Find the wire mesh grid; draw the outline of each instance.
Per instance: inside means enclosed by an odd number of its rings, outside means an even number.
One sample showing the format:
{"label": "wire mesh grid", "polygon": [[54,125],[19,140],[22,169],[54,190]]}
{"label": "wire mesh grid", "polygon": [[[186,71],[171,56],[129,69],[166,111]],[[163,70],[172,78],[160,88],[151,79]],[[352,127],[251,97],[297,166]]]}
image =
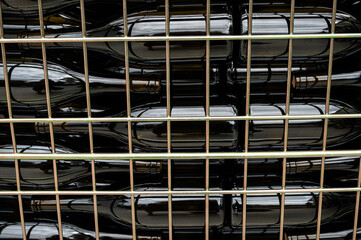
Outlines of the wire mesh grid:
{"label": "wire mesh grid", "polygon": [[[82,37],[78,38],[46,38],[44,30],[43,4],[42,0],[38,0],[38,4],[40,27],[40,38],[23,39],[19,38],[10,39],[4,37],[2,15],[0,15],[0,40],[9,118],[0,119],[0,123],[10,124],[13,154],[0,154],[0,159],[15,159],[16,179],[17,187],[16,191],[0,191],[0,195],[17,195],[21,222],[23,240],[27,239],[22,199],[26,195],[52,195],[56,197],[56,207],[59,232],[59,239],[63,239],[60,200],[60,195],[74,195],[74,191],[60,191],[58,187],[57,160],[76,160],[91,159],[92,191],[77,191],[76,195],[89,195],[93,197],[95,236],[99,239],[98,211],[97,196],[102,195],[131,195],[132,237],[137,240],[135,205],[135,195],[168,195],[168,213],[169,239],[173,239],[172,196],[177,195],[205,195],[205,239],[209,240],[209,196],[213,194],[241,194],[243,198],[242,213],[242,235],[240,239],[246,239],[247,225],[247,194],[281,193],[279,240],[284,238],[285,195],[289,193],[318,192],[320,200],[317,207],[317,226],[316,239],[320,239],[320,231],[322,219],[322,197],[324,192],[356,192],[356,200],[353,232],[352,239],[356,239],[360,199],[361,175],[359,170],[357,186],[345,188],[324,188],[325,158],[339,156],[361,156],[361,150],[326,150],[328,119],[336,119],[361,118],[361,114],[329,114],[329,109],[334,43],[335,38],[361,38],[361,33],[335,33],[336,10],[337,0],[333,0],[331,32],[326,34],[293,34],[295,10],[295,0],[291,0],[289,34],[273,35],[252,35],[253,0],[249,0],[248,19],[248,35],[230,35],[224,36],[210,35],[211,0],[207,0],[206,17],[206,36],[170,36],[170,23],[169,0],[165,0],[165,36],[147,37],[134,37],[128,36],[127,10],[127,0],[123,0],[124,37],[87,37],[84,0],[80,0]],[[326,102],[325,114],[319,115],[306,114],[302,115],[289,115],[290,107],[291,77],[293,40],[320,38],[330,39]],[[128,43],[136,41],[162,41],[166,43],[166,117],[157,117],[151,118],[131,116],[131,108],[129,68]],[[220,40],[247,40],[247,73],[245,115],[229,117],[210,116],[210,60],[211,42]],[[275,115],[250,116],[252,39],[288,39],[288,61],[286,103],[285,115]],[[127,116],[107,118],[101,117],[92,118],[90,96],[87,48],[87,44],[93,42],[112,42],[124,42],[126,89]],[[87,112],[87,118],[52,118],[47,59],[46,43],[59,43],[62,42],[81,42],[83,49]],[[41,43],[48,118],[13,118],[10,92],[5,43]],[[179,117],[171,116],[171,70],[170,41],[206,41],[206,93],[205,116],[193,117]],[[284,143],[282,152],[249,152],[248,148],[250,120],[284,120]],[[323,145],[321,151],[288,151],[288,130],[289,120],[306,120],[309,119],[324,119]],[[282,189],[261,190],[247,189],[247,169],[248,161],[257,158],[283,158],[282,171]],[[129,153],[94,153],[94,148],[92,126],[93,122],[126,122],[128,126],[128,139]],[[167,122],[167,153],[132,153],[132,126],[133,122]],[[65,154],[55,152],[55,141],[53,124],[65,122],[88,122],[90,147],[90,153]],[[52,159],[55,187],[55,191],[25,191],[21,189],[19,170],[19,161],[23,159]],[[232,121],[245,121],[245,144],[243,152],[210,152],[210,121]],[[129,160],[130,184],[130,191],[100,191],[96,190],[95,165],[95,160],[122,159]],[[244,159],[244,165],[243,190],[210,190],[209,183],[209,159]],[[18,153],[14,127],[14,123],[34,123],[42,122],[49,124],[50,137],[52,153],[48,154],[40,154]],[[319,188],[305,189],[286,188],[286,177],[287,159],[296,157],[300,158],[313,157],[322,157]],[[168,158],[168,191],[134,191],[134,160],[148,161]],[[206,151],[193,153],[172,153],[171,122],[205,121],[205,133]],[[190,190],[176,191],[172,190],[172,166],[171,161],[180,161],[188,159],[206,159],[205,190]]]}

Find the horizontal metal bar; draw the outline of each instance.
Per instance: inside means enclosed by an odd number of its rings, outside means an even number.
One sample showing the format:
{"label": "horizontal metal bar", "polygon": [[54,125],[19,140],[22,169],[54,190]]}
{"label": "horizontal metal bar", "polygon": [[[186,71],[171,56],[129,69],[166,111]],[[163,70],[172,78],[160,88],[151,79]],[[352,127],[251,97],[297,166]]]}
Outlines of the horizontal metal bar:
{"label": "horizontal metal bar", "polygon": [[249,120],[286,120],[317,119],[340,119],[361,118],[361,114],[323,114],[321,115],[294,115],[266,116],[245,116],[223,117],[211,117],[213,116],[205,117],[162,117],[154,118],[116,117],[106,117],[108,118],[103,117],[95,118],[96,117],[82,118],[24,118],[0,119],[0,123],[24,123],[47,122],[156,122],[179,121],[226,121]]}
{"label": "horizontal metal bar", "polygon": [[351,188],[317,188],[289,189],[271,189],[243,190],[203,190],[171,191],[107,191],[0,191],[0,195],[200,195],[235,194],[259,194],[282,193],[299,193],[322,192],[360,192],[361,188],[357,187]]}
{"label": "horizontal metal bar", "polygon": [[361,150],[332,150],[328,151],[290,151],[268,152],[219,152],[201,153],[197,152],[193,153],[98,153],[94,154],[88,153],[56,153],[52,154],[8,153],[0,155],[0,159],[51,159],[76,160],[93,159],[97,160],[114,159],[125,159],[129,160],[133,159],[150,160],[175,159],[214,159],[230,159],[245,158],[249,159],[260,158],[294,158],[317,157],[327,157],[350,156],[361,156]]}
{"label": "horizontal metal bar", "polygon": [[230,35],[190,36],[173,36],[131,37],[80,37],[58,38],[7,38],[9,39],[4,38],[0,39],[0,43],[23,43],[62,42],[97,42],[130,41],[185,41],[223,40],[249,40],[276,39],[311,39],[334,38],[361,38],[361,33],[348,33],[346,34],[339,33],[335,34],[291,34],[269,35]]}

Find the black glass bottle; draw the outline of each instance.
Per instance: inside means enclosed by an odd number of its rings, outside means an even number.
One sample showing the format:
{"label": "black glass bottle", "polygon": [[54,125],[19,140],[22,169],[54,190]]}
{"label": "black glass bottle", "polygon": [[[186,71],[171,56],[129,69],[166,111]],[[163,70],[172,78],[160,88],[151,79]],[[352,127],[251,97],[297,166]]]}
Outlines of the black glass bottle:
{"label": "black glass bottle", "polygon": [[[328,187],[353,187],[357,186],[358,173],[359,169],[359,157],[329,157],[325,159],[324,184]],[[247,163],[247,185],[254,187],[269,186],[281,184],[283,167],[283,159],[279,158],[265,158],[261,159],[253,159]],[[294,182],[299,182],[303,181],[308,182],[318,182],[320,179],[322,160],[321,158],[289,158],[286,162],[286,185],[292,184]],[[238,158],[232,168],[232,175],[234,178],[233,182],[242,188],[243,179],[244,161],[239,159]]]}
{"label": "black glass bottle", "polygon": [[[56,160],[57,170],[58,184],[59,190],[92,190],[92,177],[91,162],[88,160]],[[53,160],[34,160],[18,160],[19,166],[20,186],[22,190],[54,190],[54,181]],[[130,186],[129,160],[114,159],[116,160],[95,160],[95,170],[96,186],[98,190],[128,189]],[[188,188],[195,187],[204,188],[205,180],[205,162],[201,160],[191,160],[187,161],[172,161],[172,186],[175,188]],[[135,184],[142,184],[147,187],[156,184],[164,187],[167,186],[168,173],[167,175],[168,164],[167,161],[156,160],[152,161],[144,161],[138,160],[133,162],[133,170]],[[12,190],[16,189],[16,182],[15,165],[13,159],[0,161],[0,190]],[[223,160],[210,162],[210,187],[222,187],[226,179],[223,173]],[[30,145],[18,144],[18,151],[22,153],[51,153],[50,146],[43,145],[37,144]],[[61,146],[57,146],[57,153],[66,153],[73,154],[78,152]],[[0,153],[12,153],[12,145],[0,145]]]}
{"label": "black glass bottle", "polygon": [[[246,5],[235,4],[216,5],[212,8],[210,35],[227,35],[248,34]],[[296,7],[294,34],[325,33],[330,32],[331,10],[325,7]],[[170,8],[170,36],[200,36],[205,35],[205,20],[203,11],[196,12],[186,6],[180,13]],[[164,11],[159,12],[132,14],[128,15],[128,36],[139,37],[165,36],[165,21]],[[149,65],[158,64],[165,65],[165,43],[154,41],[137,41],[128,43],[130,48],[129,57],[131,64],[145,64]],[[267,34],[271,30],[273,34],[288,34],[289,9],[284,8],[275,14],[262,9],[254,15],[253,28],[253,34]],[[170,41],[170,57],[173,62],[203,62],[205,57],[205,41]],[[284,60],[287,56],[288,40],[255,40],[252,51],[252,57],[253,61]],[[237,64],[243,61],[246,55],[247,41],[241,41],[240,45],[228,40],[211,41],[210,56],[212,60],[222,62],[233,59]],[[328,39],[307,39],[313,44],[306,44],[301,40],[294,42],[294,60],[305,61],[328,61]],[[113,37],[124,36],[123,20],[120,18],[98,28],[90,29],[86,32],[88,37]],[[93,52],[101,51],[115,58],[124,60],[124,43],[111,41],[91,43],[88,47],[89,55]],[[356,18],[344,12],[337,12],[336,33],[351,33],[360,32],[360,23]],[[358,51],[360,47],[359,41],[351,39],[335,39],[334,55],[335,59],[346,56]],[[81,31],[61,30],[46,30],[46,37],[81,37]],[[48,54],[67,48],[82,48],[81,44],[77,43],[61,42],[63,43],[47,43]],[[38,38],[40,32],[24,31],[18,31],[18,38]],[[22,50],[39,48],[38,44],[24,43],[17,47]],[[311,22],[312,29],[306,30],[303,26]],[[232,13],[231,8],[236,9],[240,8],[239,12]],[[240,19],[234,15],[241,15]],[[7,37],[14,37],[13,34]]]}
{"label": "black glass bottle", "polygon": [[[144,187],[137,185],[134,191],[148,191],[147,195],[135,195],[134,200],[135,208],[136,224],[139,229],[168,229],[168,196],[164,195],[150,194],[151,191],[168,189],[156,186],[150,187]],[[300,192],[302,193],[286,194],[285,203],[285,226],[295,229],[306,227],[317,227],[317,208],[320,194],[309,192]],[[201,229],[205,224],[205,195],[187,194],[174,194],[172,198],[173,228]],[[247,198],[247,226],[257,227],[278,225],[280,216],[280,194],[273,194],[269,193],[255,194],[248,193]],[[209,198],[209,226],[221,228],[225,225],[225,216],[230,216],[230,223],[233,228],[242,227],[242,196],[237,194],[232,195],[231,202],[231,208],[225,206],[230,203],[222,194],[211,194]],[[108,196],[98,195],[97,200],[99,217],[110,220],[113,226],[130,227],[132,220],[130,213],[131,205],[131,196]],[[355,194],[335,193],[323,193],[323,200],[322,222],[326,224],[342,217],[346,214],[354,214],[354,208]],[[61,210],[63,215],[70,219],[74,216],[81,215],[91,218],[93,214],[93,196],[61,196]],[[56,210],[56,200],[48,197],[36,196],[23,196],[24,210],[40,216],[48,214],[50,221]],[[310,189],[318,187],[312,183],[302,183],[298,185],[292,185],[292,189]],[[0,201],[5,206],[10,197],[1,195]],[[8,208],[12,207],[8,203]],[[194,188],[189,190],[198,190]]]}
{"label": "black glass bottle", "polygon": [[[322,119],[289,120],[289,136],[288,145],[289,149],[320,149],[322,145],[322,140],[324,123]],[[132,140],[134,148],[143,151],[167,151],[167,131],[166,122],[144,122],[132,122]],[[249,145],[250,149],[283,149],[283,142],[284,120],[250,120]],[[177,121],[172,123],[172,149],[177,150],[199,150],[205,148],[205,121]],[[212,150],[218,150],[225,149],[232,150],[242,149],[242,143],[239,139],[239,134],[244,134],[239,127],[239,121],[225,120],[211,121],[210,128],[210,146]],[[336,118],[329,121],[327,141],[328,148],[342,146],[356,139],[360,136],[361,127],[359,119],[351,118],[344,119]],[[128,144],[127,122],[93,122],[93,135],[100,138],[107,139],[115,146]],[[309,98],[294,98],[290,106],[290,115],[302,115],[306,114],[321,115],[325,113],[325,98],[311,97]],[[263,116],[267,115],[278,116],[284,115],[285,104],[282,100],[267,98],[268,103],[264,103],[265,99],[262,95],[250,105],[250,116]],[[57,139],[69,140],[73,137],[83,136],[88,140],[88,123],[69,123],[54,123],[54,132]],[[163,102],[156,101],[150,103],[133,107],[131,116],[135,118],[149,118],[166,117],[166,108]],[[172,106],[171,117],[205,117],[205,106],[192,104],[182,99]],[[238,110],[239,106],[230,104],[234,100],[216,98],[210,108],[210,116],[217,117],[234,117],[240,115]],[[20,132],[36,135],[41,138],[41,136],[49,137],[49,127],[47,123],[37,123],[33,124],[17,124]],[[346,102],[331,99],[329,114],[358,114],[359,110]],[[47,117],[47,111],[35,112],[31,109],[19,108],[13,110],[25,117]],[[106,117],[125,117],[127,113],[123,110],[116,114]]]}
{"label": "black glass bottle", "polygon": [[[314,226],[317,222],[317,209],[319,198],[319,193],[300,192],[302,193],[298,193],[286,194],[285,199],[285,227],[293,226],[295,228],[301,228],[307,226]],[[280,220],[280,214],[281,194],[264,193],[266,194],[247,194],[247,226],[258,226],[278,224]],[[354,205],[355,195],[344,195],[341,193],[328,193],[323,194],[322,202],[323,200],[322,220],[323,224],[334,221],[346,214],[354,212]],[[242,195],[233,195],[232,200],[232,226],[242,226]],[[315,184],[313,187],[311,183],[303,182],[298,185],[288,185],[289,188],[296,189],[310,189],[319,187]],[[266,188],[262,187],[250,187],[246,189],[261,190]],[[277,186],[269,186],[270,190]]]}
{"label": "black glass bottle", "polygon": [[[26,224],[30,229],[26,232],[29,240],[42,240],[58,238],[59,232],[58,226],[55,222],[41,220],[43,221],[27,221]],[[95,240],[95,232],[91,230],[87,230],[70,223],[62,223],[63,239],[68,240]],[[0,222],[0,229],[2,229],[0,235],[0,239],[6,239],[21,240],[21,222],[15,222],[9,223],[7,222]],[[352,228],[344,229],[332,229],[333,225],[327,227],[327,231],[321,231],[320,238],[326,240],[347,240],[352,239],[353,230]],[[247,230],[247,239],[258,239],[275,240],[279,239],[279,234],[276,229],[271,229],[264,227],[266,228],[252,229]],[[131,229],[124,229],[121,233],[117,232],[112,232],[100,231],[99,235],[99,239],[104,240],[128,240],[132,239]],[[232,240],[239,239],[242,233],[238,231],[226,232],[228,231],[218,231],[210,230],[209,238],[212,240]],[[138,239],[153,240],[169,239],[169,231],[137,231],[137,235]],[[172,239],[181,240],[194,240],[204,238],[204,232],[200,231],[185,231],[173,231]],[[303,233],[286,232],[284,238],[288,240],[305,239],[315,240],[317,235],[310,231]],[[356,240],[360,240],[360,229],[357,230]]]}
{"label": "black glass bottle", "polygon": [[[10,58],[7,63],[8,71],[9,87],[12,106],[17,107],[25,106],[39,110],[47,108],[43,63],[28,58],[21,61]],[[78,107],[86,108],[86,87],[84,71],[82,68],[78,69],[71,69],[58,63],[48,62],[47,69],[51,102],[56,114],[56,107],[77,102]],[[121,98],[125,99],[126,83],[126,71],[124,67],[118,66],[114,63],[110,63],[99,67],[105,67],[100,71],[93,69],[89,75],[89,92],[91,99],[102,95],[103,101],[92,101],[94,110],[94,114],[101,115],[96,109],[102,106],[105,108],[116,98]],[[205,69],[201,66],[173,66],[170,71],[171,79],[171,88],[172,96],[177,98],[184,97],[204,98],[205,92]],[[129,68],[130,92],[136,96],[133,100],[141,98],[150,98],[153,96],[165,97],[166,93],[166,73],[165,69],[153,68]],[[212,68],[210,71],[210,86],[216,86],[220,85],[222,80],[219,72],[220,68]],[[7,105],[4,74],[2,74],[0,78],[0,105]],[[217,95],[218,90],[212,87],[211,95]],[[4,70],[2,65],[0,65],[0,71]],[[82,61],[77,63],[83,65]]]}

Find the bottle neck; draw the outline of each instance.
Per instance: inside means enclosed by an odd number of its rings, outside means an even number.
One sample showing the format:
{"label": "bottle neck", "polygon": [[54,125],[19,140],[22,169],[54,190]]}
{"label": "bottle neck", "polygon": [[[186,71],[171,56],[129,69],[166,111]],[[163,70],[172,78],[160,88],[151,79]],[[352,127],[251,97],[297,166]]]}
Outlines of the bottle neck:
{"label": "bottle neck", "polygon": [[[327,86],[328,78],[328,74],[325,72],[310,72],[302,74],[298,73],[293,75],[292,80],[292,85],[295,90],[321,89],[325,89]],[[331,83],[332,87],[338,87],[343,86],[341,87],[361,88],[361,71],[352,71],[354,72],[338,73],[332,74],[331,79]]]}

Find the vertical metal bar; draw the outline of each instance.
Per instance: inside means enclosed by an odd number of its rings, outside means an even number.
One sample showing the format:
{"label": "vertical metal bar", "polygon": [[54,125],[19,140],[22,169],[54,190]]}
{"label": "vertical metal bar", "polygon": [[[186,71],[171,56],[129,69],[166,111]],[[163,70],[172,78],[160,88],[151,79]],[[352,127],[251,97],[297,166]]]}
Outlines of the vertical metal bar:
{"label": "vertical metal bar", "polygon": [[[206,105],[205,114],[208,118],[210,115],[210,40],[206,40]],[[209,240],[209,196],[207,193],[205,196],[205,240]],[[207,0],[206,5],[206,35],[210,37],[210,13],[211,15],[210,6],[210,0]],[[210,124],[209,120],[206,120],[206,153],[209,153],[210,147],[210,128]],[[206,170],[205,175],[205,189],[209,191],[209,158],[207,158],[206,161],[205,166]]]}
{"label": "vertical metal bar", "polygon": [[[12,108],[10,93],[10,86],[8,74],[7,69],[7,62],[5,44],[1,42],[1,50],[3,65],[3,70],[5,85],[5,90],[6,94],[7,104],[9,119],[13,119]],[[26,231],[24,218],[24,214],[22,200],[22,196],[18,194],[18,200],[20,220],[21,223],[22,233],[23,240],[26,240]],[[20,176],[19,159],[14,159],[16,180],[17,191],[21,192]],[[12,142],[13,150],[14,153],[17,153],[17,147],[15,134],[14,123],[10,121],[10,130]],[[0,3],[0,38],[3,39],[4,37],[3,26],[2,7],[2,3]]]}
{"label": "vertical metal bar", "polygon": [[[325,114],[329,114],[329,107],[331,87],[332,72],[333,60],[334,44],[334,40],[332,37],[330,40],[329,62],[328,69],[327,87],[326,94],[325,110]],[[317,221],[316,240],[319,240],[320,236],[320,232],[322,215],[322,206],[323,192],[319,192],[318,212]],[[335,26],[337,6],[337,0],[333,0],[332,16],[331,33],[334,34],[335,32]],[[326,151],[327,141],[328,123],[328,119],[324,119],[324,123],[323,142],[322,151]],[[323,188],[324,182],[325,161],[325,157],[322,157],[321,165],[320,180],[320,188]]]}
{"label": "vertical metal bar", "polygon": [[[130,118],[131,116],[131,106],[130,91],[130,87],[131,83],[129,75],[129,51],[128,42],[124,40],[124,55],[125,61],[126,93],[127,113],[127,117]],[[132,233],[133,239],[137,239],[136,236],[135,207],[134,196],[132,193],[131,198],[131,209],[132,229]],[[128,36],[127,10],[127,0],[123,0],[123,10],[124,32],[124,37]],[[130,182],[130,191],[134,191],[134,173],[133,160],[131,159],[129,160]],[[129,153],[132,153],[132,130],[131,121],[128,121],[128,143]]]}
{"label": "vertical metal bar", "polygon": [[[87,48],[87,44],[88,43],[84,42],[82,43],[83,47],[84,67],[85,85],[86,93],[87,113],[87,117],[91,119],[91,106],[90,95],[89,76],[88,61]],[[97,199],[97,195],[95,194],[94,193],[93,198],[94,217],[95,231],[95,236],[96,240],[99,240],[99,231],[98,216]],[[86,39],[86,32],[85,11],[85,7],[84,0],[80,0],[81,15],[82,33],[82,37]],[[88,121],[89,137],[89,141],[90,153],[94,154],[93,132],[92,127],[92,123]],[[91,158],[91,165],[92,183],[92,187],[93,191],[96,191],[96,185],[95,164],[95,160]]]}
{"label": "vertical metal bar", "polygon": [[[48,72],[47,62],[46,47],[45,42],[41,42],[42,53],[44,73],[45,86],[46,96],[47,108],[48,114],[48,118],[52,118],[51,103],[49,83]],[[56,195],[56,203],[58,223],[59,233],[59,239],[61,240],[63,239],[62,226],[61,218],[60,199],[59,195]],[[39,19],[40,25],[40,30],[41,38],[44,39],[45,35],[44,23],[42,3],[42,0],[38,0]],[[49,122],[50,139],[51,143],[52,153],[56,153],[55,147],[54,132],[53,127],[53,123]],[[54,181],[55,191],[58,191],[58,185],[57,164],[56,159],[53,160]]]}
{"label": "vertical metal bar", "polygon": [[[355,209],[354,222],[353,233],[352,240],[356,240],[356,236],[358,224],[359,209],[360,203],[360,193],[358,190],[356,193],[356,200]],[[359,161],[358,178],[357,187],[361,188],[361,157]]]}
{"label": "vertical metal bar", "polygon": [[[252,42],[249,38],[247,45],[247,67],[246,90],[246,107],[245,111],[247,117],[250,113],[250,94],[251,68],[252,46]],[[242,217],[242,239],[245,240],[246,238],[246,226],[247,204],[247,194],[243,194]],[[248,30],[248,36],[252,35],[252,29],[253,7],[253,0],[249,0],[249,7]],[[249,120],[245,120],[245,139],[244,152],[248,152],[249,130]],[[243,189],[245,190],[247,189],[248,167],[248,160],[246,157],[244,160],[244,168]]]}
{"label": "vertical metal bar", "polygon": [[[288,56],[288,65],[287,76],[286,99],[286,105],[285,114],[289,116],[290,106],[290,101],[291,83],[292,65],[293,43],[293,39],[289,39]],[[282,193],[281,198],[280,221],[280,231],[279,240],[283,240],[284,236],[284,224],[285,202],[285,193]],[[294,24],[295,4],[295,0],[291,0],[290,18],[289,29],[289,34],[293,36],[294,28]],[[286,189],[286,174],[287,162],[287,158],[283,158],[282,167],[282,189]],[[285,152],[287,151],[288,143],[288,137],[289,123],[288,119],[285,119],[284,141],[284,145],[283,147]]]}
{"label": "vertical metal bar", "polygon": [[[171,84],[170,79],[170,44],[168,40],[166,42],[166,91],[167,113],[167,118],[171,117],[171,95],[170,88]],[[173,231],[172,225],[173,221],[172,216],[172,194],[168,195],[168,213],[169,235],[169,240],[173,239]],[[165,22],[166,36],[168,37],[170,33],[170,25],[169,4],[169,0],[165,0]],[[168,153],[171,153],[171,122],[167,120],[167,147]],[[172,190],[172,176],[171,167],[172,160],[168,158],[168,190]]]}

